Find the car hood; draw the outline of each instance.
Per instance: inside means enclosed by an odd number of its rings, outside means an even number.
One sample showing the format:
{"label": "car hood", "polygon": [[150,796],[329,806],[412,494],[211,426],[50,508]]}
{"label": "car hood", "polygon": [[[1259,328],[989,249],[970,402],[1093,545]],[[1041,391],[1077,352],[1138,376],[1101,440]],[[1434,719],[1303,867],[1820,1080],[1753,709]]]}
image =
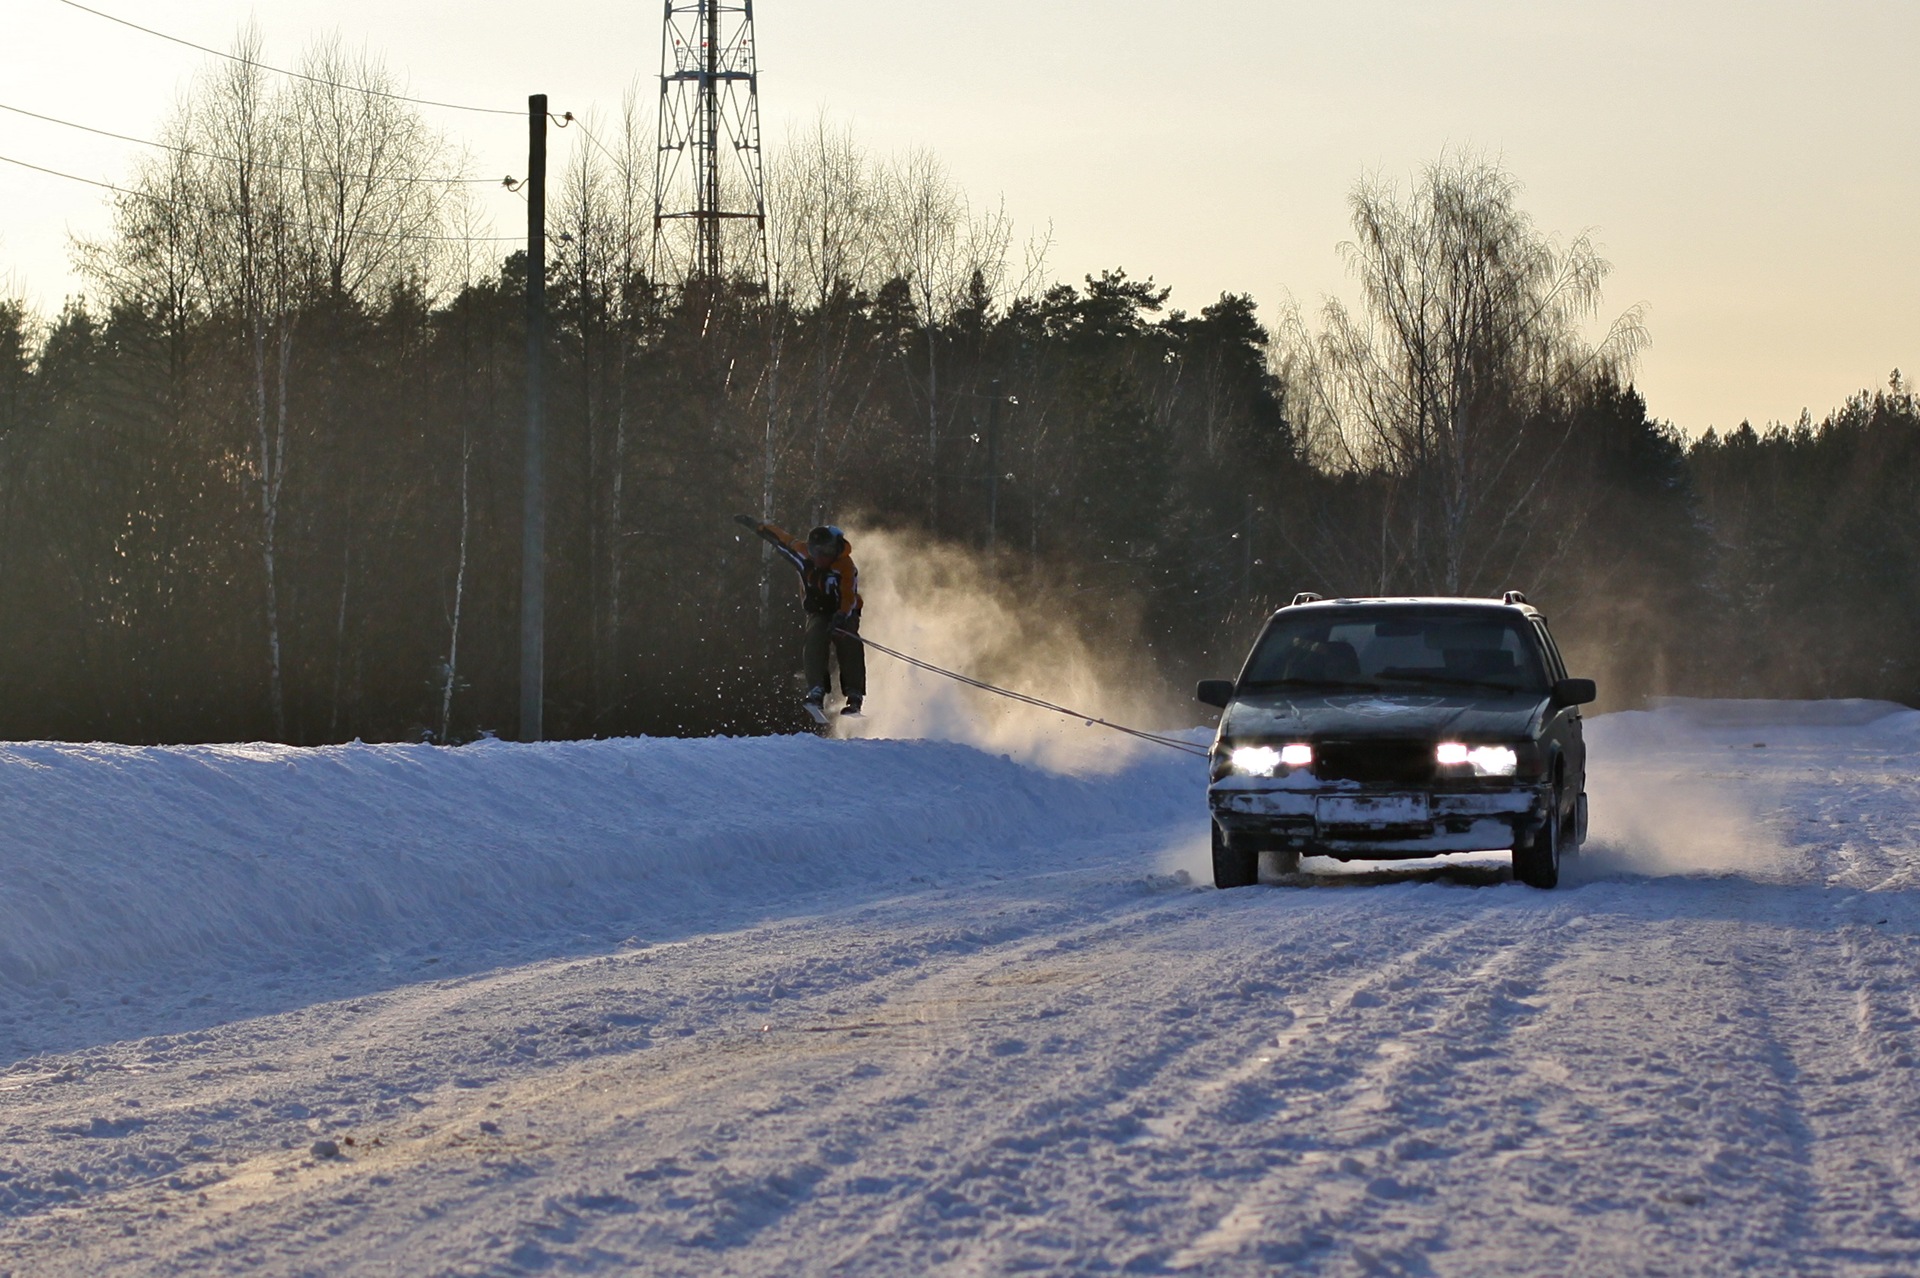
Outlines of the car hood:
{"label": "car hood", "polygon": [[1221,738],[1242,741],[1271,739],[1446,738],[1523,740],[1531,737],[1548,700],[1545,694],[1473,692],[1371,692],[1315,694],[1302,689],[1244,693],[1235,699],[1222,722]]}

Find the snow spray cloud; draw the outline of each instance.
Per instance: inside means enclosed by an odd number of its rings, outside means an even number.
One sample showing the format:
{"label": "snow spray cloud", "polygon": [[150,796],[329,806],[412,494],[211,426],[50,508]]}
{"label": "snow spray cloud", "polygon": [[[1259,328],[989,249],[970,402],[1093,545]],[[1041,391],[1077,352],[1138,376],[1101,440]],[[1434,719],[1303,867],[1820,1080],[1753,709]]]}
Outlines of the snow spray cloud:
{"label": "snow spray cloud", "polygon": [[[1001,580],[982,553],[900,533],[869,530],[852,536],[865,603],[862,631],[873,639],[935,665],[1117,722],[1153,727],[1161,723],[1154,703],[1159,681],[1139,653],[1131,628],[1096,647],[1049,593]],[[1152,745],[1119,733],[1002,698],[869,652],[869,714],[840,722],[843,735],[941,739],[962,742],[1061,772],[1089,775],[1115,772]]]}
{"label": "snow spray cloud", "polygon": [[1761,818],[1771,796],[1760,782],[1742,777],[1717,761],[1729,757],[1729,743],[1665,713],[1623,712],[1589,721],[1590,837],[1572,873],[1589,879],[1618,873],[1652,875],[1739,875],[1765,881],[1789,877],[1791,855]]}

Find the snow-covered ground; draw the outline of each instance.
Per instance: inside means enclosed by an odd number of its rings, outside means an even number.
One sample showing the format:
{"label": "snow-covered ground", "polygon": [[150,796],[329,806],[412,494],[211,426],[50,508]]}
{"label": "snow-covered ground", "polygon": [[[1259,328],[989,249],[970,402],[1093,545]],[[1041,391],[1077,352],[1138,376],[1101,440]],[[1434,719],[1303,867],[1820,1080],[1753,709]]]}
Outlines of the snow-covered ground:
{"label": "snow-covered ground", "polygon": [[1594,720],[1593,844],[1556,893],[1512,885],[1499,859],[1381,869],[1313,862],[1292,882],[1221,894],[1205,886],[1200,764],[1175,754],[1076,779],[954,744],[879,740],[637,741],[534,747],[142,750],[54,746],[0,748],[0,1274],[1102,1273],[1920,1273],[1920,714],[1681,706]]}

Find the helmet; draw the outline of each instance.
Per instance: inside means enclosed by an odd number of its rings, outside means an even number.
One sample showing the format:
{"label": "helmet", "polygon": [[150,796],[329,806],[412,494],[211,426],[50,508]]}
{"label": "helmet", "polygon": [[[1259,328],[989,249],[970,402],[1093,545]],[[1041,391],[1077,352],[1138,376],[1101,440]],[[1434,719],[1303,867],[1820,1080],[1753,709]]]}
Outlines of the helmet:
{"label": "helmet", "polygon": [[843,542],[844,534],[838,526],[823,525],[812,528],[807,537],[807,546],[810,551],[837,551]]}

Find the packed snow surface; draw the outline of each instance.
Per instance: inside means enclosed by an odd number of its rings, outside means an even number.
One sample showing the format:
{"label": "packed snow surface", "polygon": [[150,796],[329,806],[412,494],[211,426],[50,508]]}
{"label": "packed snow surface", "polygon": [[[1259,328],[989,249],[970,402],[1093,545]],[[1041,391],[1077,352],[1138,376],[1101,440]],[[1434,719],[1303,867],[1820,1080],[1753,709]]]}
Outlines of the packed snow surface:
{"label": "packed snow surface", "polygon": [[1308,861],[1301,875],[1230,893],[1207,887],[1202,764],[1172,753],[1087,776],[1059,775],[960,745],[910,741],[635,741],[441,750],[0,746],[0,1274],[853,1274],[1075,1272],[1488,1274],[1769,1272],[1864,1275],[1920,1272],[1920,788],[1920,713],[1744,704],[1732,711],[1682,705],[1591,720],[1593,840],[1554,893],[1513,885],[1499,856],[1388,867]]}

